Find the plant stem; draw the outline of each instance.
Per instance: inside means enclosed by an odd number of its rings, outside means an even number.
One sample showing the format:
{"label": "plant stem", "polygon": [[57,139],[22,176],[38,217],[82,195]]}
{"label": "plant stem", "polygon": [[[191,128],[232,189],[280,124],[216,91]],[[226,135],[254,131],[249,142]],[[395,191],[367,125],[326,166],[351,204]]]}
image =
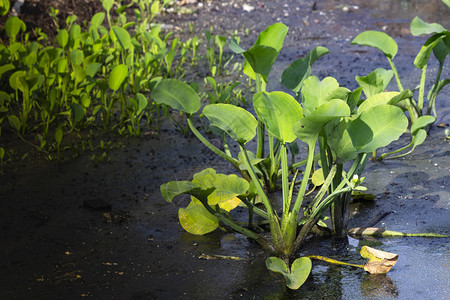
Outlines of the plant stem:
{"label": "plant stem", "polygon": [[422,68],[422,72],[419,89],[418,104],[417,110],[419,118],[421,115],[422,117],[423,111],[424,97],[425,83],[426,77],[427,65],[426,65]]}
{"label": "plant stem", "polygon": [[441,63],[439,63],[439,67],[437,72],[434,85],[432,90],[430,94],[431,95],[430,97],[426,115],[431,115],[432,110],[434,115],[436,118],[437,116],[435,108],[435,102],[438,92],[438,87],[441,75],[443,68],[444,65]]}
{"label": "plant stem", "polygon": [[349,230],[348,234],[355,236],[364,236],[387,237],[423,237],[442,238],[446,238],[450,237],[450,235],[446,235],[433,233],[406,233],[394,231],[386,230],[382,228],[370,227],[356,227],[358,228],[353,228]]}
{"label": "plant stem", "polygon": [[[400,92],[403,92],[404,90],[403,86],[400,79],[397,69],[392,59],[388,57],[387,58],[389,63],[396,79],[397,84]],[[409,112],[412,123],[416,120],[416,114],[413,109],[410,99],[406,99],[408,112]]]}
{"label": "plant stem", "polygon": [[282,184],[283,206],[283,218],[289,211],[291,203],[290,202],[289,191],[288,172],[287,155],[287,151],[286,144],[282,142],[280,151],[281,153],[281,161],[282,167],[281,165],[282,173]]}
{"label": "plant stem", "polygon": [[239,161],[223,152],[212,144],[198,131],[194,125],[192,120],[192,116],[188,116],[187,118],[187,122],[189,127],[197,138],[207,147],[216,154],[230,162],[236,169],[240,171],[239,166]]}
{"label": "plant stem", "polygon": [[309,255],[305,257],[307,257],[318,260],[321,260],[329,263],[341,265],[345,265],[354,267],[363,268],[364,270],[364,265],[360,265],[348,263],[343,262],[339,261],[329,258],[323,256],[313,255]]}

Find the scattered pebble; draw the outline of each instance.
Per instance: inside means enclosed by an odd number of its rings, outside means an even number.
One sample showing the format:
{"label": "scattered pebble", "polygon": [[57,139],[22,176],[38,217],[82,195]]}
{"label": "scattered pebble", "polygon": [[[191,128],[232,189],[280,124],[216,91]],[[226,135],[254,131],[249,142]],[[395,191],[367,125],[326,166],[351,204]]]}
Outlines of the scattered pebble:
{"label": "scattered pebble", "polygon": [[246,4],[243,5],[243,10],[247,12],[250,12],[254,10],[255,8],[256,7]]}

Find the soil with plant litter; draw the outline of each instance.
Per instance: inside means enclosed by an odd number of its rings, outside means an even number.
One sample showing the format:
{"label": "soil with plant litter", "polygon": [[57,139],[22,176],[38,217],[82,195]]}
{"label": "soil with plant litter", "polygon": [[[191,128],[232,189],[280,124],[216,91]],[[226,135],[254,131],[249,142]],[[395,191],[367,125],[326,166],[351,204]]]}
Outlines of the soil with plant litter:
{"label": "soil with plant litter", "polygon": [[[99,299],[266,299],[445,299],[450,294],[450,239],[402,238],[361,241],[350,238],[344,240],[312,238],[298,255],[312,254],[328,256],[345,261],[361,263],[358,251],[362,243],[399,254],[399,261],[387,275],[371,276],[360,270],[314,262],[312,274],[298,291],[286,290],[282,277],[267,270],[264,262],[266,255],[259,246],[244,237],[225,230],[218,230],[205,236],[190,235],[181,228],[177,216],[178,207],[185,207],[190,200],[186,197],[177,197],[173,203],[166,203],[160,195],[159,185],[171,180],[189,180],[194,173],[208,167],[215,168],[218,172],[229,173],[233,171],[227,163],[210,153],[190,134],[182,135],[165,121],[160,132],[148,131],[139,138],[114,138],[113,149],[109,151],[107,161],[97,162],[86,155],[59,163],[43,160],[31,154],[14,169],[6,169],[1,177],[0,202],[0,299],[74,299],[84,297]],[[317,61],[313,68],[313,74],[319,77],[334,76],[341,85],[351,89],[356,88],[355,75],[364,76],[377,67],[389,68],[386,60],[378,51],[350,45],[352,38],[364,30],[384,30],[399,43],[399,53],[394,59],[401,75],[411,88],[419,83],[420,72],[411,64],[424,41],[424,37],[412,37],[409,31],[409,21],[417,15],[427,22],[437,22],[450,29],[450,10],[438,0],[428,1],[231,1],[188,1],[182,6],[178,3],[155,20],[170,26],[178,35],[186,34],[189,22],[193,24],[194,34],[202,35],[204,30],[214,27],[214,33],[228,36],[237,31],[244,46],[251,46],[258,33],[274,22],[282,22],[290,27],[283,49],[270,76],[269,90],[283,89],[279,83],[282,71],[293,61],[319,45],[329,48],[331,53]],[[434,125],[427,141],[406,158],[369,163],[364,173],[367,190],[377,197],[372,201],[355,201],[352,205],[351,227],[361,226],[379,214],[388,213],[376,226],[406,232],[430,232],[450,234],[449,142],[445,140],[444,129]],[[86,20],[102,7],[97,2],[76,0],[63,2],[58,0],[47,1],[26,0],[19,16],[30,24],[54,30],[47,15],[51,6],[58,8],[63,16],[73,13]],[[445,88],[437,99],[439,117],[436,124],[449,123],[449,88]],[[392,148],[409,143],[409,136],[403,136]],[[215,259],[218,255],[238,257],[241,260]],[[428,68],[431,78],[435,75],[437,66],[433,64]],[[449,78],[448,63],[443,78]]]}

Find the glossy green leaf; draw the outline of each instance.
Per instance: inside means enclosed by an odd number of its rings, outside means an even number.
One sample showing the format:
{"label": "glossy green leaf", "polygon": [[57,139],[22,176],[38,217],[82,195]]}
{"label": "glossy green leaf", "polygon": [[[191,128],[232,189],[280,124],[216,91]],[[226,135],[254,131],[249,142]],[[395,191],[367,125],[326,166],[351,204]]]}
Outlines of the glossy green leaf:
{"label": "glossy green leaf", "polygon": [[427,40],[423,46],[421,48],[414,61],[414,65],[419,69],[421,69],[425,66],[427,65],[431,52],[436,45],[437,44],[446,36],[442,34],[435,34]]}
{"label": "glossy green leaf", "polygon": [[424,128],[429,125],[434,123],[436,119],[432,116],[426,115],[427,116],[422,116],[415,120],[415,121],[412,125],[410,130],[412,135],[415,135],[419,130]]}
{"label": "glossy green leaf", "polygon": [[128,76],[128,70],[127,66],[123,64],[119,64],[114,67],[111,72],[108,79],[108,84],[110,88],[114,91],[117,91]]}
{"label": "glossy green leaf", "polygon": [[[344,118],[341,120],[333,120],[326,124],[325,128],[325,133],[327,137],[327,141],[328,145],[334,154],[336,158],[336,163],[343,163],[354,159],[358,155],[358,151],[353,144],[352,139],[348,131],[348,127],[351,123],[352,118]],[[372,138],[372,133],[370,129],[364,128],[367,130],[362,130],[365,134],[366,141],[369,142]]]}
{"label": "glossy green leaf", "polygon": [[230,104],[210,104],[203,109],[203,113],[209,120],[212,126],[216,126],[228,134],[233,139],[239,143],[246,143],[255,137],[256,133],[257,122],[253,115],[244,109]]}
{"label": "glossy green leaf", "polygon": [[115,26],[113,26],[112,29],[113,32],[120,44],[123,49],[128,49],[132,47],[131,38],[131,37],[127,30],[121,27]]}
{"label": "glossy green leaf", "polygon": [[105,13],[103,12],[98,12],[92,17],[91,21],[90,30],[95,29],[95,30],[102,25],[103,22],[105,18]]}
{"label": "glossy green leaf", "polygon": [[312,265],[310,258],[306,257],[297,258],[292,264],[290,273],[285,263],[281,258],[275,257],[269,257],[266,261],[266,267],[270,270],[274,272],[281,273],[284,277],[286,281],[288,288],[296,290],[306,281],[311,271]]}
{"label": "glossy green leaf", "polygon": [[148,104],[148,100],[147,99],[143,94],[137,92],[136,97],[138,105],[138,108],[136,112],[137,115],[140,115],[145,108],[146,108]]}
{"label": "glossy green leaf", "polygon": [[329,50],[324,47],[320,46],[316,47],[304,57],[296,60],[287,68],[283,71],[282,76],[281,83],[287,88],[297,93],[299,92],[303,83],[305,79],[309,77],[311,72],[311,67],[316,60],[324,55],[328,54]]}
{"label": "glossy green leaf", "polygon": [[[1,0],[0,3],[0,16],[3,16],[7,14],[10,8],[10,4],[9,0]],[[2,158],[1,156],[0,161]],[[3,149],[2,147],[1,149]]]}
{"label": "glossy green leaf", "polygon": [[369,46],[378,49],[384,53],[388,58],[393,59],[397,53],[398,49],[398,45],[390,36],[383,32],[375,31],[365,31],[356,36],[352,42],[352,44],[357,44],[363,46]]}
{"label": "glossy green leaf", "polygon": [[[406,130],[408,126],[408,120],[401,108],[391,105],[379,105],[370,108],[362,112],[358,118],[352,121],[348,129],[350,135],[354,146],[357,148],[360,153],[367,153],[388,145],[393,141],[397,140]],[[369,142],[367,137],[370,133],[368,131],[369,129],[372,133],[372,137]]]}
{"label": "glossy green leaf", "polygon": [[95,78],[94,77],[100,69],[101,68],[101,64],[99,63],[88,63],[90,64],[86,65],[85,70],[86,76],[93,78]]}
{"label": "glossy green leaf", "polygon": [[400,94],[399,92],[383,92],[372,96],[368,98],[363,102],[362,102],[358,108],[358,114],[360,114],[365,111],[373,107],[383,104],[388,104],[389,101]]}
{"label": "glossy green leaf", "polygon": [[79,65],[75,64],[72,66],[73,70],[73,78],[74,78],[76,83],[79,83],[85,80],[86,76],[84,69]]}
{"label": "glossy green leaf", "polygon": [[411,21],[410,26],[411,34],[415,36],[426,34],[442,33],[443,32],[447,30],[441,25],[437,23],[429,23],[425,22],[417,16]]}
{"label": "glossy green leaf", "polygon": [[289,28],[281,23],[276,23],[271,25],[265,30],[259,34],[258,38],[254,45],[247,51],[240,47],[235,39],[233,39],[229,42],[229,46],[232,51],[236,53],[241,54],[245,57],[246,61],[244,67],[244,73],[251,78],[255,78],[255,72],[266,77],[269,73],[283,45],[285,37]]}
{"label": "glossy green leaf", "polygon": [[413,146],[411,150],[411,152],[418,146],[422,144],[426,139],[427,138],[427,134],[426,130],[422,129],[419,129],[415,134],[413,138]]}
{"label": "glossy green leaf", "polygon": [[302,106],[304,110],[304,115],[306,116],[312,113],[315,109],[317,107],[331,100],[330,96],[335,90],[339,88],[339,84],[335,78],[331,77],[326,77],[321,81],[315,76],[309,76],[304,82],[303,86],[301,90],[302,96]]}
{"label": "glossy green leaf", "polygon": [[293,131],[294,124],[302,118],[303,114],[303,110],[299,103],[290,95],[283,92],[273,92],[269,93],[265,93],[255,94],[253,101],[254,108],[259,119],[265,124],[268,131],[283,143],[289,143],[294,141],[296,137]]}
{"label": "glossy green leaf", "polygon": [[450,0],[442,0],[442,2],[448,6],[450,9]]}
{"label": "glossy green leaf", "polygon": [[350,116],[350,110],[347,104],[342,100],[338,99],[334,99],[330,101],[321,105],[314,110],[312,114],[301,119],[295,124],[294,128],[294,132],[299,139],[308,144],[314,143],[318,137],[324,126],[324,125],[332,120]]}
{"label": "glossy green leaf", "polygon": [[65,48],[67,46],[69,39],[69,33],[64,29],[60,30],[59,29],[58,35],[57,33],[56,39],[58,43],[61,47],[61,48]]}
{"label": "glossy green leaf", "polygon": [[218,228],[219,222],[217,218],[207,211],[207,210],[198,199],[192,197],[191,202],[186,209],[180,208],[178,212],[179,221],[183,228],[188,232],[192,234],[199,235],[203,235],[213,231]]}
{"label": "glossy green leaf", "polygon": [[191,182],[192,181],[172,181],[161,185],[160,188],[161,194],[163,197],[167,202],[171,202],[175,197],[182,194],[187,193],[195,189],[201,189],[201,186],[199,184]]}
{"label": "glossy green leaf", "polygon": [[26,30],[26,26],[24,22],[17,17],[16,16],[12,16],[7,19],[4,26],[5,31],[8,36],[9,37],[13,39],[17,36],[20,31],[25,32]]}
{"label": "glossy green leaf", "polygon": [[26,75],[26,71],[24,71],[20,70],[22,71],[17,71],[12,74],[9,79],[9,83],[12,89],[16,90],[19,89],[18,80],[19,77],[24,77],[24,79]]}
{"label": "glossy green leaf", "polygon": [[107,11],[110,11],[112,8],[114,4],[114,0],[101,0],[103,8]]}
{"label": "glossy green leaf", "polygon": [[7,72],[15,69],[15,66],[12,64],[5,64],[1,66],[0,67],[0,80],[2,76],[2,75]]}
{"label": "glossy green leaf", "polygon": [[382,68],[377,68],[368,75],[364,77],[356,76],[356,80],[363,89],[364,93],[367,98],[371,96],[375,95],[384,91],[388,85],[394,75],[392,70],[386,70]]}
{"label": "glossy green leaf", "polygon": [[153,90],[151,94],[152,98],[158,104],[164,104],[188,114],[192,114],[196,112],[200,109],[201,105],[200,98],[193,88],[184,82],[174,79],[162,79]]}
{"label": "glossy green leaf", "polygon": [[246,180],[235,175],[234,174],[230,175],[210,173],[204,174],[197,174],[192,182],[200,185],[203,189],[214,188],[214,190],[208,197],[208,204],[212,206],[218,204],[234,199],[236,196],[246,194],[249,188],[249,184]]}

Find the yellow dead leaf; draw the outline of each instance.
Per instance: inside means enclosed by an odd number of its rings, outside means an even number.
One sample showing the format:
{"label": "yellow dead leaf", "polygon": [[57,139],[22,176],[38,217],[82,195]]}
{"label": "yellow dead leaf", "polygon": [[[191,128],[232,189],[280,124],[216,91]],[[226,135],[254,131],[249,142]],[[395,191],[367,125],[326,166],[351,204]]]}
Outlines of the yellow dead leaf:
{"label": "yellow dead leaf", "polygon": [[364,269],[371,274],[384,274],[388,272],[396,263],[398,258],[398,254],[391,253],[375,249],[367,246],[363,246],[360,252],[361,256],[370,260],[364,265]]}

